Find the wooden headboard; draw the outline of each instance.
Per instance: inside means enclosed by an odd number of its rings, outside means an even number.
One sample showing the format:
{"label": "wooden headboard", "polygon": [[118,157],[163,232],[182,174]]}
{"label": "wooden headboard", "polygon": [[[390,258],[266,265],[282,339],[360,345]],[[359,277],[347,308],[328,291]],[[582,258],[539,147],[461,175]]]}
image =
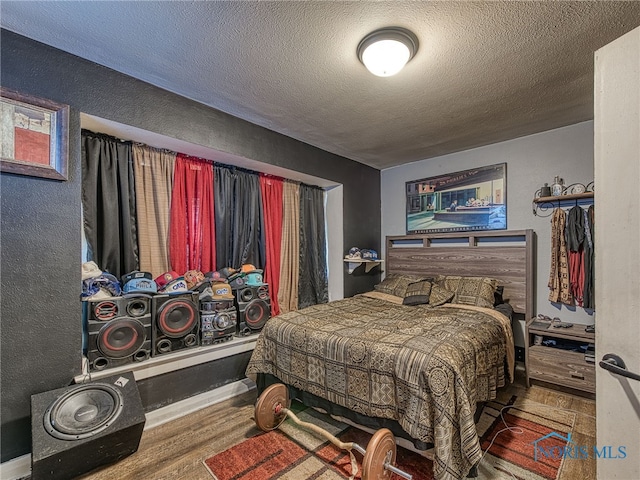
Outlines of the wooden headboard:
{"label": "wooden headboard", "polygon": [[524,315],[525,319],[533,317],[533,279],[534,271],[533,267],[534,237],[533,230],[524,230],[473,232],[394,236],[386,236],[386,248],[385,269],[386,273],[414,273],[428,277],[440,275],[482,276],[496,278],[504,288],[503,298],[509,301],[515,312]]}

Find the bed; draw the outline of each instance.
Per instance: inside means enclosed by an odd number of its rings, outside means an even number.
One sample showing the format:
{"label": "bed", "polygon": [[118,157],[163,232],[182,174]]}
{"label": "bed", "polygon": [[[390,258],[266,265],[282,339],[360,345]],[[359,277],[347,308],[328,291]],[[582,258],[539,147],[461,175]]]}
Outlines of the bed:
{"label": "bed", "polygon": [[[474,293],[462,286],[468,277],[482,279],[485,298],[487,281],[501,286],[515,318],[529,318],[532,313],[533,231],[513,231],[435,234],[387,237],[385,265],[388,279],[375,291],[277,316],[269,320],[260,334],[246,373],[257,382],[259,391],[271,383],[281,382],[288,386],[292,396],[307,404],[372,428],[388,427],[396,435],[410,440],[419,449],[434,448],[434,477],[439,480],[462,478],[478,463],[482,455],[474,423],[478,404],[495,398],[497,389],[513,379],[514,350],[511,320],[484,301],[473,304]],[[441,291],[430,290],[432,304],[402,305],[403,297],[395,293],[429,284],[442,287],[458,288],[453,300],[461,303],[439,303]]]}

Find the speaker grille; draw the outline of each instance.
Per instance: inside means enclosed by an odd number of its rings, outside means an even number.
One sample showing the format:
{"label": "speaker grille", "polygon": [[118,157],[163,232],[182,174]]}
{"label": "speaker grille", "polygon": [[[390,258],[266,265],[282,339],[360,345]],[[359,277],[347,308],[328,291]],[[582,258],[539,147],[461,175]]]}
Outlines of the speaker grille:
{"label": "speaker grille", "polygon": [[134,319],[126,317],[122,317],[113,320],[102,327],[98,335],[97,344],[99,350],[104,356],[112,358],[123,358],[131,355],[141,348],[145,340],[145,328],[140,322]]}
{"label": "speaker grille", "polygon": [[270,309],[267,303],[261,300],[256,300],[249,303],[244,310],[244,319],[248,327],[252,329],[261,329],[269,318]]}
{"label": "speaker grille", "polygon": [[177,300],[168,302],[159,309],[157,320],[158,328],[167,336],[173,338],[178,338],[182,337],[191,330],[192,330],[197,320],[196,310],[192,302],[181,300]]}
{"label": "speaker grille", "polygon": [[87,385],[81,385],[70,390],[53,402],[46,412],[43,418],[45,430],[53,437],[64,440],[75,440],[89,437],[98,434],[114,422],[122,412],[124,403],[121,393],[109,384],[96,383]]}

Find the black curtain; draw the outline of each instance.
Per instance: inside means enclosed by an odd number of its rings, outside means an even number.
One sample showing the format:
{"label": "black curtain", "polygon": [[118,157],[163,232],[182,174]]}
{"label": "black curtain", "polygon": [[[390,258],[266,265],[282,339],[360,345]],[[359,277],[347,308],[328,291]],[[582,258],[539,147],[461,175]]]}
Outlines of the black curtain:
{"label": "black curtain", "polygon": [[83,130],[81,158],[82,164],[82,200],[85,234],[88,245],[88,259],[96,262],[101,269],[113,274],[118,278],[138,268],[137,228],[132,153],[132,143],[106,135]]}
{"label": "black curtain", "polygon": [[216,252],[217,268],[229,267],[238,268],[247,263],[252,264],[259,268],[264,268],[266,258],[264,232],[264,224],[261,193],[258,174],[237,168],[215,165],[214,170],[214,180],[216,239]]}
{"label": "black curtain", "polygon": [[328,282],[326,248],[326,237],[324,207],[324,191],[317,187],[301,184],[300,189],[300,242],[298,307],[302,308],[312,305],[328,302]]}

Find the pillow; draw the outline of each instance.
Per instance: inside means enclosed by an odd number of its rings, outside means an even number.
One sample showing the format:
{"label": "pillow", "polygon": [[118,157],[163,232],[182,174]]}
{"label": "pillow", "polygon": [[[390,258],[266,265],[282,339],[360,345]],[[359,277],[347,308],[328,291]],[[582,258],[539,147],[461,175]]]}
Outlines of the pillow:
{"label": "pillow", "polygon": [[392,295],[400,297],[404,297],[410,283],[411,283],[423,280],[423,277],[414,275],[398,274],[393,273],[386,275],[385,279],[380,283],[374,286],[375,290]]}
{"label": "pillow", "polygon": [[432,287],[432,282],[427,280],[424,281],[415,282],[408,285],[403,301],[403,305],[414,305],[425,304],[429,303],[429,300]]}
{"label": "pillow", "polygon": [[498,282],[496,279],[485,277],[444,276],[439,276],[437,280],[438,284],[455,293],[452,303],[471,305],[488,308],[493,308],[495,299],[494,296]]}
{"label": "pillow", "polygon": [[430,294],[429,301],[429,305],[433,307],[439,306],[449,302],[454,298],[455,292],[448,290],[440,285],[436,284],[433,284]]}

